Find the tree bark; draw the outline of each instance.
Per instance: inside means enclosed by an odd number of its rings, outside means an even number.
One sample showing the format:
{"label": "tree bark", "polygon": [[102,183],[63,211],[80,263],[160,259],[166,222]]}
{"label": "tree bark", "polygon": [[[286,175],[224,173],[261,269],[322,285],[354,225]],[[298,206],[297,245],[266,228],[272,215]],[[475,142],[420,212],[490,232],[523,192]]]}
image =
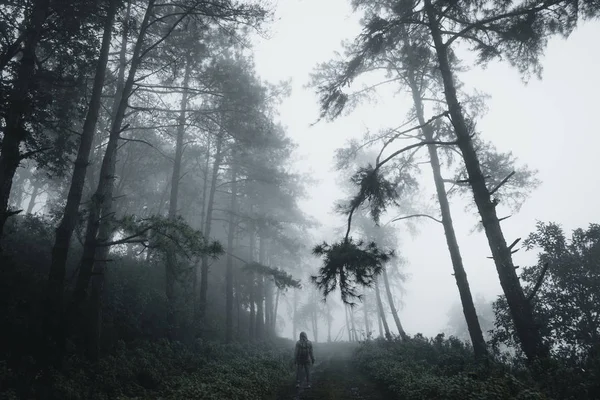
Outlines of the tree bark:
{"label": "tree bark", "polygon": [[349,343],[353,341],[353,339],[351,331],[351,327],[348,315],[348,310],[349,306],[345,306],[345,319],[347,331],[348,339]]}
{"label": "tree bark", "polygon": [[[254,340],[256,336],[256,327],[255,294],[255,273],[250,271],[248,280],[249,292],[250,316],[249,330],[249,334],[250,340]],[[248,225],[249,243],[249,254],[248,261],[253,263],[255,255],[255,226],[253,221],[250,221]]]}
{"label": "tree bark", "polygon": [[[84,191],[86,174],[101,106],[101,101],[106,72],[114,22],[117,9],[117,0],[111,0],[106,18],[100,53],[96,68],[91,97],[81,136],[78,150],[63,216],[56,230],[55,241],[53,246],[47,293],[46,329],[53,329],[51,325],[60,320],[63,298],[67,258],[73,232],[79,219],[79,209]],[[125,47],[126,39],[126,31],[125,33],[122,47]]]}
{"label": "tree bark", "polygon": [[[264,306],[265,294],[265,284],[263,275],[259,274],[257,277],[257,285],[256,287],[257,291],[256,302],[257,306],[256,321],[256,339],[263,339],[265,334]],[[262,265],[264,265],[265,253],[265,242],[261,236],[259,242],[259,255],[258,262]]]}
{"label": "tree bark", "polygon": [[206,160],[203,175],[203,190],[202,194],[201,207],[200,226],[204,227],[205,223],[206,209],[206,203],[207,193],[210,162],[211,148],[211,136],[208,134],[207,139]]}
{"label": "tree bark", "polygon": [[[209,192],[203,236],[208,240],[211,232],[213,207],[219,172],[223,157],[222,146],[224,138],[224,133],[221,129],[218,134],[216,148],[215,159],[213,163],[210,192]],[[201,274],[199,300],[197,316],[203,325],[206,314],[207,303],[208,283],[209,261],[208,255],[203,255],[201,263]]]}
{"label": "tree bark", "polygon": [[27,209],[26,214],[32,214],[33,209],[35,206],[37,197],[39,193],[40,188],[41,190],[42,183],[37,180],[33,181],[32,189],[32,193],[29,200]]}
{"label": "tree bark", "polygon": [[225,342],[230,343],[233,338],[233,248],[236,224],[237,196],[237,164],[234,159],[233,164],[231,194],[229,219],[228,226],[227,249],[228,249],[226,265],[226,335]]}
{"label": "tree bark", "polygon": [[[462,258],[454,229],[448,198],[442,174],[436,145],[430,144],[428,148],[431,166],[442,218],[442,224],[444,229],[447,245],[451,258],[454,274],[470,336],[476,358],[481,358],[487,356],[487,348],[479,322]],[[412,70],[408,70],[408,82],[410,86],[419,124],[423,126],[422,131],[426,140],[431,142],[434,138],[434,133],[431,125],[425,125],[424,109],[422,101],[422,95]]]}
{"label": "tree bark", "polygon": [[29,175],[25,167],[20,173],[16,174],[13,180],[13,184],[11,190],[12,190],[10,199],[12,206],[16,209],[20,209],[23,201],[24,193],[24,188],[26,181],[30,178],[25,175]]}
{"label": "tree bark", "polygon": [[[203,189],[202,194],[201,207],[200,226],[203,227],[205,226],[205,221],[206,201],[208,189],[209,187],[208,182],[208,178],[210,163],[210,135],[208,135],[207,141],[207,145],[206,160],[205,167],[203,175]],[[194,305],[193,303],[194,311],[194,318],[198,317],[197,312],[199,309],[198,282],[198,266],[196,264],[193,279],[193,287]]]}
{"label": "tree bark", "polygon": [[365,328],[365,332],[366,338],[367,340],[370,336],[370,329],[371,329],[368,316],[367,303],[367,295],[365,294],[364,293],[362,302],[363,306],[363,313]]}
{"label": "tree bark", "polygon": [[[266,277],[264,281],[265,307],[265,332],[267,336],[274,335],[273,316],[274,309],[273,286],[273,279],[270,277]],[[266,241],[265,253],[268,254],[270,247],[270,242]],[[271,266],[270,257],[265,257],[264,261],[266,265]],[[261,242],[263,239],[261,236]]]}
{"label": "tree bark", "polygon": [[496,204],[492,200],[474,148],[470,133],[458,100],[448,57],[448,50],[443,42],[440,28],[437,24],[437,17],[430,0],[425,0],[425,7],[429,22],[429,28],[433,39],[443,81],[445,96],[457,138],[458,145],[462,153],[474,199],[480,215],[504,293],[515,325],[515,329],[521,343],[522,348],[529,361],[548,355],[548,349],[544,346],[539,329],[535,321],[532,309],[524,294],[512,260],[511,252],[506,243],[496,212]]}
{"label": "tree bark", "polygon": [[[24,115],[31,109],[30,90],[34,84],[35,80],[36,49],[41,38],[44,24],[47,18],[50,4],[50,0],[40,0],[34,2],[25,35],[21,59],[18,66],[15,82],[9,96],[9,105],[6,111],[2,142],[0,146],[0,238],[2,237],[4,225],[11,214],[8,208],[11,189],[14,176],[21,160],[20,145],[26,138],[26,130],[24,126]],[[0,246],[0,253],[3,251]]]}
{"label": "tree bark", "polygon": [[384,284],[389,305],[397,328],[400,336],[403,340],[407,340],[407,336],[404,330],[398,315],[397,310],[394,304],[393,299],[386,268],[384,268],[383,271]]}
{"label": "tree bark", "polygon": [[329,344],[331,341],[331,330],[332,318],[333,320],[331,313],[330,304],[328,303],[326,303],[327,321],[327,331],[328,329],[327,336],[327,340]]}
{"label": "tree bark", "polygon": [[[188,57],[185,62],[185,69],[183,83],[182,82],[183,90],[180,106],[180,114],[178,118],[176,141],[175,154],[171,183],[171,189],[169,202],[168,219],[174,222],[177,218],[178,210],[178,197],[184,146],[186,118],[185,110],[187,109],[188,101],[189,83],[191,71],[191,61]],[[167,337],[173,341],[178,337],[179,332],[177,316],[175,285],[178,273],[177,269],[178,265],[177,255],[170,249],[166,254],[165,273],[166,281],[165,291],[167,299]]]}
{"label": "tree bark", "polygon": [[314,315],[315,325],[315,329],[314,333],[315,337],[314,338],[315,342],[318,342],[319,334],[318,336],[319,328],[319,302],[318,293],[315,289],[314,293],[315,309]]}
{"label": "tree bark", "polygon": [[293,332],[293,339],[296,340],[297,336],[297,307],[298,301],[297,296],[298,298],[298,289],[292,289],[294,290],[293,303],[293,328],[292,326]]}
{"label": "tree bark", "polygon": [[385,317],[385,315],[380,293],[379,284],[378,279],[375,283],[375,289],[377,302],[378,310],[379,315],[385,331],[385,337],[388,339],[392,338],[391,337],[389,326]]}
{"label": "tree bark", "polygon": [[277,319],[279,302],[281,291],[278,287],[277,289],[275,299],[275,303],[273,311],[272,320],[272,330],[275,335],[277,332]]}
{"label": "tree bark", "polygon": [[352,307],[350,307],[349,312],[351,325],[352,331],[353,341],[359,342],[357,341],[359,341],[356,328],[354,313],[354,308]]}
{"label": "tree bark", "polygon": [[[104,272],[109,246],[97,246],[108,242],[112,234],[112,214],[114,183],[117,157],[118,144],[129,97],[132,91],[138,66],[140,65],[142,48],[155,0],[149,0],[134,49],[127,78],[122,92],[119,96],[100,172],[99,181],[91,203],[86,229],[83,253],[74,293],[67,314],[67,318],[71,318],[85,299],[90,280],[94,277],[95,296],[100,296],[97,290],[103,288]],[[99,302],[98,297],[94,302]]]}
{"label": "tree bark", "polygon": [[377,319],[378,323],[379,337],[383,338],[384,336],[383,326],[382,321],[382,316],[380,312],[378,303],[376,301]]}

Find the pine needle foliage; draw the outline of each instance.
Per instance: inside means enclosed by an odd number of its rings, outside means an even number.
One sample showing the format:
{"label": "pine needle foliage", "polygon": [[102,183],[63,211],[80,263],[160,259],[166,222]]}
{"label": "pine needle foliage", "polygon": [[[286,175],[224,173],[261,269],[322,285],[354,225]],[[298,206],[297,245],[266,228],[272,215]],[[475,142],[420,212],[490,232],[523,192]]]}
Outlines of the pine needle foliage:
{"label": "pine needle foliage", "polygon": [[382,271],[383,265],[394,256],[394,251],[381,251],[375,242],[365,242],[361,240],[356,242],[351,237],[330,245],[325,242],[314,247],[313,254],[323,258],[323,265],[316,276],[311,276],[311,280],[323,294],[325,298],[339,287],[343,303],[352,306],[357,305],[353,300],[357,299],[361,300],[360,288],[372,286],[376,278]]}
{"label": "pine needle foliage", "polygon": [[125,238],[112,244],[125,244],[132,243],[155,249],[162,252],[172,251],[187,258],[198,257],[205,255],[215,259],[224,253],[224,250],[221,243],[217,241],[212,241],[205,237],[200,231],[193,228],[180,216],[174,219],[170,219],[162,216],[152,216],[148,218],[139,218],[132,215],[124,216],[118,223],[118,227],[125,233]]}
{"label": "pine needle foliage", "polygon": [[348,214],[356,209],[366,202],[369,202],[370,215],[377,224],[381,215],[389,205],[395,205],[398,197],[398,193],[396,189],[397,185],[385,178],[378,168],[373,167],[371,163],[364,167],[360,167],[359,169],[351,179],[352,183],[359,187],[359,192],[352,199],[349,204]]}
{"label": "pine needle foliage", "polygon": [[293,278],[293,276],[285,271],[279,268],[264,265],[257,262],[251,262],[244,265],[244,266],[241,268],[247,272],[252,272],[257,273],[264,276],[272,277],[274,282],[278,289],[283,290],[290,288],[298,288],[298,289],[302,287],[300,281]]}

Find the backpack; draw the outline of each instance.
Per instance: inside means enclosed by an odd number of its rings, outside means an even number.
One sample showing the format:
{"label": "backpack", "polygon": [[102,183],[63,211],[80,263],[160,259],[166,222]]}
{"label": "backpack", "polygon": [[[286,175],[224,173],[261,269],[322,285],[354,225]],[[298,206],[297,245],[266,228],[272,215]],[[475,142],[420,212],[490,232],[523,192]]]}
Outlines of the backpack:
{"label": "backpack", "polygon": [[309,341],[300,340],[299,342],[298,340],[298,348],[297,361],[307,362],[309,361],[310,353],[309,349],[310,345]]}

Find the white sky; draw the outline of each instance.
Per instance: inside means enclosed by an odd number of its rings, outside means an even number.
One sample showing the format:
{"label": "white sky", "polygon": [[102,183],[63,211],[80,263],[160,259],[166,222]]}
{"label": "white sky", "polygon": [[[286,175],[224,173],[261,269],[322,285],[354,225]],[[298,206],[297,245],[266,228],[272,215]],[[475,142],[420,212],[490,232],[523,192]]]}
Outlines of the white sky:
{"label": "white sky", "polygon": [[[567,40],[555,39],[549,44],[543,64],[545,69],[542,81],[532,80],[527,86],[522,83],[518,74],[506,65],[491,65],[485,70],[473,70],[461,77],[465,83],[492,96],[487,104],[490,111],[478,122],[478,129],[502,151],[511,150],[521,161],[538,170],[542,184],[527,201],[519,213],[502,224],[508,243],[518,237],[526,237],[534,228],[536,220],[559,222],[567,231],[594,222],[600,222],[600,212],[596,198],[600,191],[600,181],[594,171],[598,170],[596,159],[600,144],[595,113],[600,111],[597,96],[600,91],[600,54],[595,50],[600,33],[600,23],[584,25]],[[303,88],[317,63],[330,60],[343,39],[352,39],[359,31],[358,17],[352,14],[348,0],[280,0],[277,5],[277,22],[271,27],[271,39],[257,41],[255,56],[258,71],[265,80],[275,81],[293,78],[293,92],[280,109],[282,122],[288,127],[288,133],[298,144],[302,160],[297,166],[303,171],[311,170],[320,183],[310,189],[311,199],[303,204],[305,211],[314,216],[328,227],[342,224],[340,218],[331,213],[333,203],[343,195],[336,186],[332,162],[335,149],[342,147],[349,138],[362,136],[366,128],[374,129],[401,122],[406,109],[390,98],[356,110],[352,115],[331,123],[323,122],[313,127],[308,126],[318,117],[318,101],[312,90]],[[399,250],[408,260],[407,271],[411,276],[406,285],[405,306],[400,315],[406,330],[411,334],[419,332],[433,336],[445,327],[449,306],[459,298],[441,225],[423,221],[419,235],[413,238],[407,233],[401,233],[403,244]],[[489,253],[484,233],[471,233],[475,217],[464,212],[465,203],[454,200],[452,207],[459,242],[473,294],[480,293],[490,300],[501,291],[493,261],[486,259]],[[515,253],[515,264],[530,264],[536,255]],[[424,184],[431,185],[431,171],[425,170]]]}

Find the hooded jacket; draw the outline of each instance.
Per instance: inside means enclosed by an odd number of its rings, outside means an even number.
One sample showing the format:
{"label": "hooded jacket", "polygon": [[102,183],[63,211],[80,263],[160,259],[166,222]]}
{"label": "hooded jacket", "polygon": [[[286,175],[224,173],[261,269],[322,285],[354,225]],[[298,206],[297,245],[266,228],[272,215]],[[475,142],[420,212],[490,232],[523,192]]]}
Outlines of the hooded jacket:
{"label": "hooded jacket", "polygon": [[312,343],[309,341],[305,332],[301,332],[300,336],[300,340],[297,341],[295,349],[295,362],[298,364],[309,364],[310,362],[314,363],[314,359]]}

